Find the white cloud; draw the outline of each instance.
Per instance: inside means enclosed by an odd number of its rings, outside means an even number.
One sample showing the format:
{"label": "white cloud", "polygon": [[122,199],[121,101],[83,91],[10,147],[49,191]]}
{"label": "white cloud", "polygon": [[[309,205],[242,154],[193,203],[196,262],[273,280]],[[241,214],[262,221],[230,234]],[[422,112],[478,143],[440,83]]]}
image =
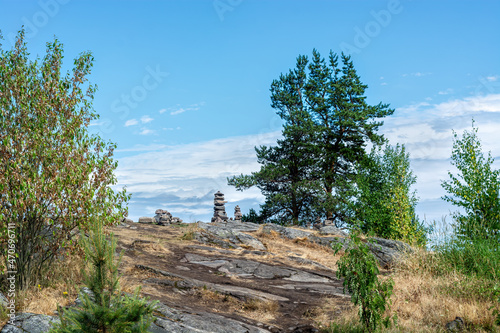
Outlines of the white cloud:
{"label": "white cloud", "polygon": [[420,77],[427,76],[433,74],[430,72],[416,72],[412,73],[408,73],[402,74],[403,77],[412,76],[416,77]]}
{"label": "white cloud", "polygon": [[452,93],[453,93],[453,89],[449,88],[443,91],[439,91],[438,94],[441,95],[446,95]]}
{"label": "white cloud", "polygon": [[126,121],[124,126],[127,127],[135,125],[139,124],[137,123],[139,122],[135,119],[131,119]]}
{"label": "white cloud", "polygon": [[388,85],[386,84],[388,83],[384,82],[380,84],[383,86]]}
{"label": "white cloud", "polygon": [[91,121],[89,125],[90,126],[101,126],[106,124],[106,122],[104,121]]}
{"label": "white cloud", "polygon": [[200,109],[200,107],[205,105],[205,102],[203,101],[201,102],[189,105],[188,107],[180,107],[180,105],[178,104],[174,107],[169,108],[160,110],[160,113],[164,113],[165,112],[170,111],[170,115],[176,115],[181,114],[187,111],[195,111]]}
{"label": "white cloud", "polygon": [[[491,151],[493,156],[500,156],[500,145],[498,141],[498,130],[500,126],[500,94],[490,94],[490,95],[466,97],[459,99],[453,99],[446,102],[433,104],[426,102],[417,103],[397,109],[394,115],[385,119],[381,131],[389,140],[391,144],[404,143],[411,158],[411,166],[417,178],[416,191],[423,205],[417,206],[417,211],[422,217],[425,213],[427,218],[439,220],[444,216],[457,209],[445,203],[440,197],[446,194],[441,186],[442,181],[448,179],[447,171],[457,172],[450,163],[453,140],[453,129],[460,137],[464,130],[470,130],[472,117],[476,121],[475,126],[479,128],[478,135],[485,153]],[[495,168],[500,168],[500,159],[497,159]]]}
{"label": "white cloud", "polygon": [[178,108],[180,109],[178,109],[174,111],[170,112],[170,115],[177,115],[185,112],[190,109]]}
{"label": "white cloud", "polygon": [[[186,220],[209,220],[213,213],[213,193],[219,190],[225,194],[228,201],[227,212],[231,216],[234,205],[239,204],[244,213],[251,207],[257,208],[264,200],[259,190],[254,188],[240,193],[227,185],[226,177],[239,174],[248,174],[259,169],[255,154],[254,147],[261,145],[274,145],[281,135],[280,131],[261,134],[226,138],[190,144],[174,146],[153,145],[132,147],[128,150],[137,154],[119,159],[119,165],[116,173],[120,186],[126,185],[128,192],[132,193],[134,202],[130,208],[131,217],[154,216],[154,211],[145,211],[145,207],[163,208]],[[433,103],[428,100],[397,108],[394,115],[385,119],[381,131],[393,144],[404,143],[411,157],[411,166],[418,178],[415,188],[423,206],[433,211],[425,211],[417,207],[422,218],[425,213],[429,219],[439,219],[443,215],[449,214],[449,206],[440,199],[444,193],[440,182],[447,178],[447,171],[452,169],[450,160],[453,139],[452,128],[460,135],[464,129],[470,130],[472,116],[476,121],[484,152],[491,150],[494,157],[500,156],[500,145],[498,141],[498,130],[500,126],[500,93],[481,96],[474,96],[451,100],[441,103]],[[500,157],[496,163],[500,165]]]}
{"label": "white cloud", "polygon": [[145,145],[139,144],[130,148],[122,149],[117,149],[116,148],[115,153],[129,152],[135,152],[154,151],[163,150],[168,148],[171,147],[167,145],[157,144]]}
{"label": "white cloud", "polygon": [[138,134],[143,135],[148,135],[153,134],[156,132],[153,130],[145,128],[141,128],[141,132]]}
{"label": "white cloud", "polygon": [[148,116],[149,115],[144,115],[146,116],[141,117],[141,122],[144,124],[148,123],[154,120],[154,119]]}
{"label": "white cloud", "polygon": [[[133,200],[137,202],[137,209],[135,213],[132,205],[130,213],[133,219],[148,213],[143,211],[145,206],[140,206],[139,203],[153,203],[159,207],[167,209],[177,216],[184,214],[181,218],[192,215],[194,219],[206,219],[213,214],[213,193],[219,190],[226,194],[226,199],[235,205],[239,202],[262,202],[263,198],[258,189],[253,189],[242,192],[237,191],[232,187],[228,187],[226,178],[233,175],[246,174],[259,170],[260,166],[257,162],[254,147],[262,145],[274,145],[281,135],[281,131],[267,133],[219,139],[209,141],[162,148],[157,145],[135,147],[139,153],[121,158],[116,173],[119,182],[118,187],[126,186],[128,192],[133,194]],[[178,207],[178,211],[172,211],[170,207]],[[204,205],[204,215],[199,212]],[[193,208],[193,202],[198,204]],[[155,215],[153,210],[150,215]],[[249,209],[242,207],[245,211]]]}
{"label": "white cloud", "polygon": [[493,82],[498,80],[500,76],[496,75],[494,76],[490,76],[486,77],[486,80],[490,82]]}

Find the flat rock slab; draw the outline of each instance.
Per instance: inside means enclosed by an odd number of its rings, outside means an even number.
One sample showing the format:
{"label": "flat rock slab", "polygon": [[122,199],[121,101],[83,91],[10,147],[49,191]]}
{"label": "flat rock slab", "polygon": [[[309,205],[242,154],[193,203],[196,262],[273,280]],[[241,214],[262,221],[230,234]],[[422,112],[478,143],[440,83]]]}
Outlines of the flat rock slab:
{"label": "flat rock slab", "polygon": [[317,283],[330,283],[335,281],[322,274],[311,273],[293,268],[285,268],[278,266],[273,266],[250,260],[235,259],[227,258],[218,258],[216,259],[186,252],[185,257],[182,261],[205,266],[215,269],[229,276],[237,276],[241,278],[277,279],[282,279],[291,281]]}
{"label": "flat rock slab", "polygon": [[262,225],[249,222],[242,222],[230,221],[231,220],[224,222],[217,222],[211,223],[214,225],[226,228],[230,228],[231,230],[243,232],[254,232],[258,230]]}
{"label": "flat rock slab", "polygon": [[140,265],[136,265],[136,267],[169,277],[176,278],[180,280],[162,279],[152,278],[144,280],[144,282],[149,283],[165,285],[175,287],[179,289],[190,289],[195,287],[206,288],[225,294],[237,297],[258,299],[262,300],[281,301],[285,302],[290,300],[288,298],[248,288],[230,285],[212,283],[182,276],[178,274],[174,274],[150,267]]}
{"label": "flat rock slab", "polygon": [[38,314],[28,313],[21,313],[16,316],[13,325],[9,324],[5,325],[0,332],[3,333],[44,333],[49,331],[52,327],[52,323],[60,323],[59,317]]}
{"label": "flat rock slab", "polygon": [[[253,325],[215,314],[203,312],[194,313],[191,311],[184,311],[171,308],[161,303],[156,306],[157,313],[159,313],[149,328],[147,332],[156,333],[190,333],[194,332],[203,333],[269,333],[270,331]],[[47,333],[52,327],[52,323],[56,322],[60,322],[58,317],[52,316],[28,313],[22,313],[17,315],[13,325],[8,324],[4,326],[0,333]]]}
{"label": "flat rock slab", "polygon": [[270,331],[256,326],[231,319],[225,317],[217,314],[203,312],[191,313],[185,313],[162,304],[157,307],[157,311],[163,315],[156,320],[155,325],[164,330],[166,330],[161,332],[180,333],[190,333],[194,332],[203,333],[270,333]]}
{"label": "flat rock slab", "polygon": [[276,286],[277,288],[291,290],[302,291],[321,294],[341,297],[350,298],[349,294],[343,294],[343,288],[331,285],[323,284],[312,283],[304,284],[295,284],[289,283],[291,284],[285,284]]}
{"label": "flat rock slab", "polygon": [[[346,233],[332,226],[321,227],[320,234],[322,229],[324,234],[334,234],[337,236],[330,236],[320,237],[309,231],[285,227],[274,224],[267,224],[263,226],[262,232],[269,233],[272,231],[279,233],[282,237],[290,239],[305,238],[311,242],[327,247],[330,247],[335,244],[340,244],[342,249],[345,250],[349,245],[350,239],[343,236]],[[373,237],[367,244],[370,250],[376,258],[380,266],[387,268],[391,267],[400,259],[402,254],[413,251],[409,245],[403,242],[399,241]]]}
{"label": "flat rock slab", "polygon": [[230,226],[219,224],[217,225],[198,222],[198,227],[204,231],[200,233],[195,233],[195,238],[202,243],[213,244],[226,248],[237,248],[242,246],[254,248],[253,249],[265,251],[266,247],[256,238],[250,235],[243,233],[243,231],[255,231],[253,227],[248,230],[240,229],[236,229]]}

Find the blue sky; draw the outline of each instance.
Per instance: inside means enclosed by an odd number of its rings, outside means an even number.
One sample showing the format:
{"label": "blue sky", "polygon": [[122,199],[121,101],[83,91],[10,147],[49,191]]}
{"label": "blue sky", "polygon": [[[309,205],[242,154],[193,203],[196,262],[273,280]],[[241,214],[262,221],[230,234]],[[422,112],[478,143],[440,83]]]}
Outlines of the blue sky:
{"label": "blue sky", "polygon": [[91,125],[91,131],[117,143],[118,182],[133,194],[128,213],[135,220],[141,216],[152,216],[157,208],[165,209],[187,221],[209,220],[213,213],[213,193],[219,190],[226,194],[228,216],[232,216],[234,206],[239,204],[244,214],[264,201],[257,188],[240,193],[226,185],[226,176],[259,170],[253,146],[274,144],[280,135],[281,121],[270,106],[269,89],[272,81],[294,66],[298,54],[311,55],[314,47],[325,57],[329,51],[349,53],[363,82],[369,86],[366,94],[370,103],[388,103],[397,110],[385,123],[381,130],[393,144],[405,143],[412,158],[412,166],[418,178],[415,188],[420,199],[418,213],[423,218],[439,220],[453,209],[439,198],[444,194],[440,183],[451,169],[450,160],[453,129],[460,133],[469,128],[474,116],[485,151],[490,150],[500,168],[500,144],[497,140],[500,121],[500,1],[415,1],[406,0],[374,1],[277,1],[252,0],[154,1],[0,0],[0,29],[4,35],[3,48],[9,48],[17,31],[25,25],[30,54],[44,56],[46,43],[56,36],[65,46],[65,67],[69,69],[80,52],[90,50],[96,59],[90,81],[99,85],[93,106],[102,117]]}

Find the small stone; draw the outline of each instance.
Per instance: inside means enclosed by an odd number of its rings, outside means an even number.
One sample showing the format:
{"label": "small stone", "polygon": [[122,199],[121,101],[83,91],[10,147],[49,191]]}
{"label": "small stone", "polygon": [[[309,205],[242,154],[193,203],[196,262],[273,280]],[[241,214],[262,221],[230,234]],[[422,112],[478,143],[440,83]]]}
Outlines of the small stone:
{"label": "small stone", "polygon": [[460,317],[457,316],[454,320],[446,324],[446,330],[450,332],[458,332],[463,330],[465,325],[464,324],[464,320]]}

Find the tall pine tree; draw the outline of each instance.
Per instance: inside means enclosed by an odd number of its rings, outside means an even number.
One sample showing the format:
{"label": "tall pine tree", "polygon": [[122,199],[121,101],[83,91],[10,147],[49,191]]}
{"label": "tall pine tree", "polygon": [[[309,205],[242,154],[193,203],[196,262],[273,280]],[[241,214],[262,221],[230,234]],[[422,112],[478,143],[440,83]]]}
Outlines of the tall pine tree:
{"label": "tall pine tree", "polygon": [[331,52],[327,63],[317,51],[313,50],[312,62],[305,56],[298,56],[296,67],[271,83],[271,105],[284,122],[283,139],[278,141],[278,146],[256,148],[258,159],[262,165],[261,170],[250,175],[242,175],[229,179],[229,184],[241,189],[257,185],[266,197],[263,211],[273,213],[278,212],[285,213],[280,218],[297,223],[302,216],[312,219],[319,216],[334,220],[337,225],[350,222],[352,214],[349,208],[349,203],[354,194],[355,165],[366,156],[365,148],[368,141],[377,144],[383,143],[383,137],[376,133],[382,123],[379,119],[395,112],[388,105],[380,103],[374,106],[367,104],[364,94],[367,86],[361,83],[349,56],[341,54],[342,68],[338,63],[338,56]]}

